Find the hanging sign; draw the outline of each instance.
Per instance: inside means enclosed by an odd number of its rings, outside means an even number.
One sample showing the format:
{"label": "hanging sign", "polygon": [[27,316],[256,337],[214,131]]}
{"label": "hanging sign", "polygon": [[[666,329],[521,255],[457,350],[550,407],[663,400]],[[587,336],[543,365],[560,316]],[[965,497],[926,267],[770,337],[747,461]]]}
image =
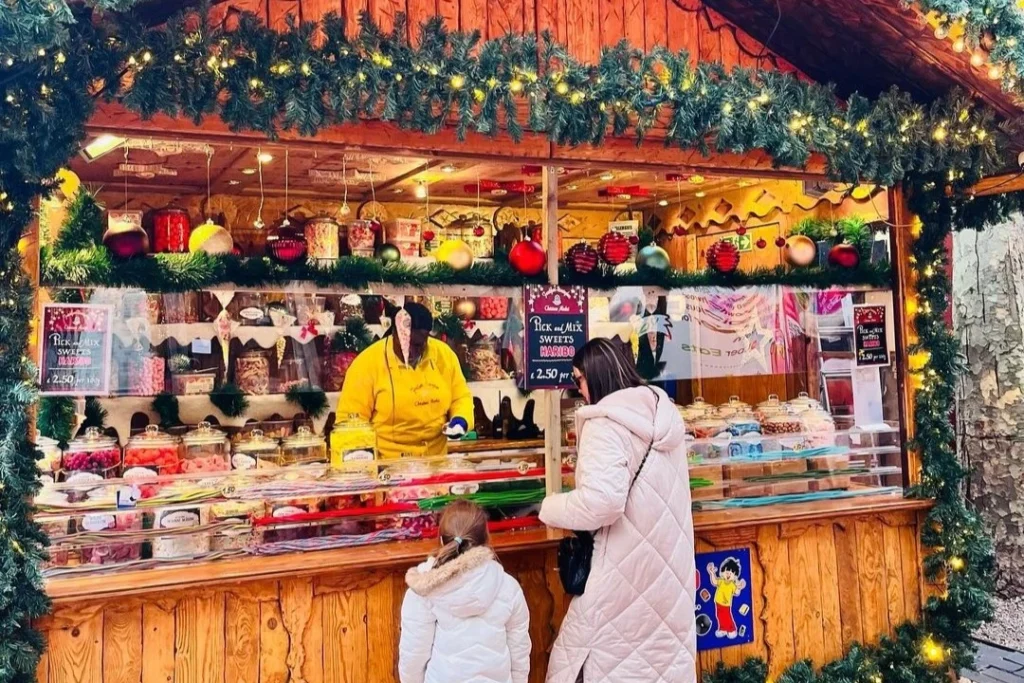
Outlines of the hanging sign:
{"label": "hanging sign", "polygon": [[695,602],[698,652],[754,642],[753,590],[752,586],[749,549],[742,548],[717,552],[696,554],[697,582],[697,598]]}
{"label": "hanging sign", "polygon": [[853,316],[855,359],[855,366],[860,367],[869,367],[890,366],[888,345],[886,306],[871,304],[855,304],[853,308]]}
{"label": "hanging sign", "polygon": [[111,362],[113,305],[100,304],[43,304],[41,318],[40,395],[99,396],[108,394]]}
{"label": "hanging sign", "polygon": [[572,360],[575,354],[588,340],[588,305],[587,288],[578,286],[563,288],[555,286],[529,285],[525,287],[526,323],[526,347],[524,372],[527,389],[562,389],[574,386],[572,378]]}

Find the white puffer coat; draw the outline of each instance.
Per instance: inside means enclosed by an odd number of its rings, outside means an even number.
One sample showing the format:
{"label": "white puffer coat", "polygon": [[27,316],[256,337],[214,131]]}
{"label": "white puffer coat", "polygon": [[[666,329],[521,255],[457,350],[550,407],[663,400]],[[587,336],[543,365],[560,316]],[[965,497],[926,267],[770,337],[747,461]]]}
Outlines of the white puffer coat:
{"label": "white puffer coat", "polygon": [[[594,405],[581,408],[576,413],[579,448],[575,490],[546,498],[539,517],[546,524],[566,530],[597,531],[591,570],[584,594],[573,599],[552,652],[547,677],[547,683],[575,683],[582,668],[584,683],[696,683],[695,578],[694,538],[683,423],[673,403],[661,390],[641,387],[617,391]],[[641,473],[628,496],[630,482],[653,440],[653,447]]]}
{"label": "white puffer coat", "polygon": [[489,548],[477,547],[440,566],[434,566],[433,558],[407,571],[406,580],[409,586],[402,605],[399,669],[400,683],[528,683],[531,646],[528,608],[521,588],[514,578],[505,573]]}

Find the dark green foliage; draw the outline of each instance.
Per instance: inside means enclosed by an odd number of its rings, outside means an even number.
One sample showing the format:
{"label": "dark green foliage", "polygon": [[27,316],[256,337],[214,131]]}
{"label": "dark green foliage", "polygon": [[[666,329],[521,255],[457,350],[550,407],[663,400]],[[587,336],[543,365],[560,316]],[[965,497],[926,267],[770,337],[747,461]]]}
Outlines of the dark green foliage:
{"label": "dark green foliage", "polygon": [[36,426],[39,433],[43,436],[56,440],[61,448],[65,448],[70,440],[74,437],[75,407],[73,398],[64,396],[52,397],[40,397],[36,421]]}
{"label": "dark green foliage", "polygon": [[834,222],[819,218],[808,218],[801,221],[791,230],[790,234],[806,235],[816,242],[825,241],[832,245],[844,243],[848,243],[856,247],[863,261],[870,257],[873,234],[867,223],[862,218],[854,217],[841,219]]}
{"label": "dark green foliage", "polygon": [[154,398],[152,402],[152,409],[159,417],[159,425],[161,429],[166,430],[181,424],[179,413],[179,403],[177,397],[168,393],[161,393]]}
{"label": "dark green foliage", "polygon": [[54,242],[55,251],[65,251],[90,248],[100,245],[105,228],[105,217],[103,208],[98,204],[94,196],[83,188],[79,190],[68,205],[66,217],[57,238]]}
{"label": "dark green foliage", "polygon": [[334,333],[329,346],[332,351],[343,351],[359,353],[373,343],[373,335],[363,319],[354,317],[346,319],[342,329]]}
{"label": "dark green foliage", "polygon": [[227,417],[238,417],[244,414],[249,406],[249,402],[246,396],[239,387],[232,383],[225,383],[221,387],[217,388],[209,394],[210,402],[222,412]]}
{"label": "dark green foliage", "polygon": [[83,428],[94,427],[102,431],[106,426],[106,419],[108,414],[97,399],[93,397],[86,398],[84,415],[85,415],[82,426]]}
{"label": "dark green foliage", "polygon": [[286,400],[298,406],[306,416],[315,419],[325,414],[329,408],[329,403],[325,392],[318,387],[312,387],[308,381],[290,386],[286,392]]}

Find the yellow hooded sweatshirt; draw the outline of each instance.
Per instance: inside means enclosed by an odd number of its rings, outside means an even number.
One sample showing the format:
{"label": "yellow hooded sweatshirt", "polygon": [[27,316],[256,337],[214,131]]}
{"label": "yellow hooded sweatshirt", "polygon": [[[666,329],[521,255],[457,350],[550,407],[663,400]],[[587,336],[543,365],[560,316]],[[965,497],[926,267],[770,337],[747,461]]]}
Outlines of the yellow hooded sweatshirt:
{"label": "yellow hooded sweatshirt", "polygon": [[430,337],[418,365],[414,368],[403,363],[394,351],[392,337],[387,337],[366,348],[354,361],[347,371],[336,414],[338,422],[344,421],[348,415],[357,414],[371,422],[376,432],[379,458],[397,458],[404,454],[420,456],[444,455],[447,451],[447,439],[442,431],[452,418],[460,417],[467,421],[468,430],[472,430],[474,413],[473,398],[454,352],[443,342]]}

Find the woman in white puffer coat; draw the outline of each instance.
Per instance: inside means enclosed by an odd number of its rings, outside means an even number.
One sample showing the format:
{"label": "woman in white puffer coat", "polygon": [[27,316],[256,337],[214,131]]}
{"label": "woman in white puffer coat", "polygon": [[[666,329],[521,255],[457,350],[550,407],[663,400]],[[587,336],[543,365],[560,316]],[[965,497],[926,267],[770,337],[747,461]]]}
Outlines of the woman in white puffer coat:
{"label": "woman in white puffer coat", "polygon": [[489,546],[486,514],[479,506],[460,499],[450,504],[442,515],[438,531],[443,546],[437,555],[407,572],[406,579],[409,587],[402,605],[401,632],[399,652],[399,675],[401,683],[527,683],[530,666],[529,612],[521,587],[499,564]]}
{"label": "woman in white puffer coat", "polygon": [[539,516],[545,524],[562,529],[595,532],[592,566],[583,594],[573,599],[551,654],[547,683],[696,683],[695,566],[693,525],[683,422],[672,400],[662,390],[645,385],[627,354],[609,340],[597,339],[588,342],[574,358],[574,378],[588,404],[576,411],[578,450],[575,491],[546,497]]}

